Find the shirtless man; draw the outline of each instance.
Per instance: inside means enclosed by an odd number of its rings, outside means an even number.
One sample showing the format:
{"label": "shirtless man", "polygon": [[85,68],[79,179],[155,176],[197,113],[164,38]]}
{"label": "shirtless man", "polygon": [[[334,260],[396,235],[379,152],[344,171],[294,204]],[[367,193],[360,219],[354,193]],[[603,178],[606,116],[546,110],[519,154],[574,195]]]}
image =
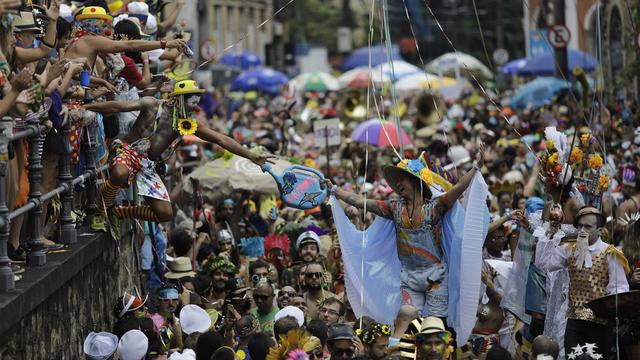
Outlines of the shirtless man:
{"label": "shirtless man", "polygon": [[198,88],[193,80],[185,80],[176,83],[168,101],[161,101],[151,97],[144,97],[136,101],[127,102],[121,101],[110,101],[85,105],[84,109],[105,114],[130,111],[140,111],[140,114],[132,126],[131,131],[114,144],[115,153],[112,159],[109,178],[101,192],[102,199],[98,205],[99,211],[110,208],[119,188],[128,188],[135,177],[139,195],[143,196],[148,205],[120,207],[113,209],[113,213],[120,218],[133,218],[158,222],[168,222],[173,216],[172,208],[166,188],[155,170],[156,162],[163,161],[163,153],[183,134],[191,133],[206,141],[219,145],[233,153],[251,160],[260,167],[271,157],[255,154],[228,137],[212,130],[204,122],[196,121],[193,113],[204,90]]}
{"label": "shirtless man", "polygon": [[79,58],[86,58],[91,67],[93,67],[99,54],[130,52],[144,52],[159,49],[177,49],[181,51],[187,47],[187,43],[180,39],[168,41],[164,40],[158,41],[134,40],[112,40],[105,36],[108,30],[111,31],[111,23],[112,17],[106,13],[105,9],[101,7],[86,7],[81,13],[76,16],[76,28],[68,45],[65,51],[65,57],[70,59]]}

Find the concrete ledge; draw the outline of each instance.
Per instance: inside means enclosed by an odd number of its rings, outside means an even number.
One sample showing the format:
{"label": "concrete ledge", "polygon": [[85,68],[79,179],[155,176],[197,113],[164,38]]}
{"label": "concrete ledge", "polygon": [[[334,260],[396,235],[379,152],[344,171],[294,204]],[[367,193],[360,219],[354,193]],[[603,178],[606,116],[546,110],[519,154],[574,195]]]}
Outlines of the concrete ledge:
{"label": "concrete ledge", "polygon": [[3,320],[0,324],[0,334],[4,333],[11,328],[52,294],[57,291],[69,280],[75,276],[84,268],[110,247],[114,246],[114,241],[105,233],[88,233],[82,234],[78,233],[78,242],[68,247],[67,252],[55,254],[47,254],[47,264],[42,267],[27,267],[22,279],[16,282],[15,290],[5,293],[0,293],[0,316]]}

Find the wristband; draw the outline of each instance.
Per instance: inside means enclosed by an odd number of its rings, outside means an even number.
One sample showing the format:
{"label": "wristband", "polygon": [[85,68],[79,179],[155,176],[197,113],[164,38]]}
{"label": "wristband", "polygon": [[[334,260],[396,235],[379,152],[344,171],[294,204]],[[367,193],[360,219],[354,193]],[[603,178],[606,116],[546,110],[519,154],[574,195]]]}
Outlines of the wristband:
{"label": "wristband", "polygon": [[43,39],[39,42],[44,45],[51,49],[55,48],[55,44],[56,42],[54,39],[54,44],[52,45],[48,43]]}

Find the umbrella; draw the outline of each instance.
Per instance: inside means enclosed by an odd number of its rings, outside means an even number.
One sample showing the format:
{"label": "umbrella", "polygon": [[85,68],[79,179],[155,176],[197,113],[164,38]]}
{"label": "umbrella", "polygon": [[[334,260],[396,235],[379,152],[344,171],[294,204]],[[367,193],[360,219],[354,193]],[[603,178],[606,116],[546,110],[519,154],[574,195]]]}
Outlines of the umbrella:
{"label": "umbrella", "polygon": [[[396,129],[396,125],[392,122],[384,121],[374,118],[359,124],[354,130],[351,135],[352,139],[360,143],[365,144],[377,145],[382,147],[391,146],[399,146],[398,137]],[[403,129],[401,129],[401,133],[403,145],[412,144],[412,141]]]}
{"label": "umbrella", "polygon": [[524,109],[531,105],[535,108],[542,106],[546,100],[550,100],[555,96],[564,91],[567,91],[571,89],[571,84],[561,79],[550,77],[541,77],[524,85],[515,92],[510,102],[510,106],[515,109]]}
{"label": "umbrella", "polygon": [[427,73],[421,71],[421,72],[407,76],[398,81],[394,85],[397,91],[405,91],[438,89],[442,86],[451,86],[456,85],[457,81],[455,79],[448,77],[442,77],[442,84],[439,77],[433,74]]}
{"label": "umbrella", "polygon": [[[554,53],[545,53],[531,59],[527,60],[527,64],[521,68],[521,74],[534,75],[553,75],[556,69],[556,62],[554,57]],[[598,64],[596,59],[586,53],[573,49],[567,49],[569,71],[572,71],[576,67],[582,67],[585,72],[594,72]],[[570,74],[564,74],[567,76]]]}
{"label": "umbrella", "polygon": [[520,74],[522,69],[527,63],[527,58],[523,58],[519,59],[513,60],[503,65],[500,70],[502,74],[509,75],[518,75]]}
{"label": "umbrella", "polygon": [[[341,66],[341,71],[346,71],[358,67],[369,66],[369,62],[371,59],[371,67],[388,61],[386,46],[378,45],[379,46],[365,47],[354,50],[343,62]],[[392,52],[390,58],[393,60],[402,60],[399,48],[397,45],[392,45]]]}
{"label": "umbrella", "polygon": [[373,70],[366,67],[360,67],[348,71],[341,75],[338,79],[339,83],[342,88],[368,88],[372,82],[377,85],[383,83],[391,81],[390,77],[382,73],[373,71]]}
{"label": "umbrella", "polygon": [[[247,190],[254,191],[265,194],[279,194],[278,188],[276,183],[272,176],[267,173],[263,173],[259,167],[249,160],[239,156],[233,155],[231,158],[225,157],[216,159],[196,168],[188,177],[193,178],[198,180],[202,188],[204,197],[210,200],[214,200],[220,197],[230,195],[238,190]],[[284,172],[285,169],[292,165],[290,162],[278,158],[272,166],[278,172]],[[190,181],[185,181],[185,189],[188,193],[193,191]]]}
{"label": "umbrella", "polygon": [[253,90],[260,91],[271,94],[275,94],[279,93],[281,86],[286,83],[288,80],[287,76],[282,73],[266,67],[260,67],[243,72],[236,78],[232,82],[230,88],[231,91],[249,91]]}
{"label": "umbrella", "polygon": [[386,62],[378,65],[373,68],[373,73],[379,74],[380,73],[384,74],[390,77],[392,81],[397,81],[411,75],[420,73],[424,72],[420,68],[414,65],[409,63],[402,60],[393,60],[393,69],[391,66],[391,62]]}
{"label": "umbrella", "polygon": [[222,64],[240,68],[244,70],[261,65],[260,57],[256,54],[251,52],[246,51],[241,53],[232,53],[226,54],[220,59],[219,63]]}
{"label": "umbrella", "polygon": [[492,78],[493,75],[490,69],[479,60],[472,56],[461,52],[449,52],[451,53],[446,53],[433,60],[426,65],[426,70],[435,73],[451,74],[455,73],[456,67],[459,67],[461,75],[467,74],[467,69],[477,75],[479,75],[485,78]]}
{"label": "umbrella", "polygon": [[293,88],[305,91],[336,91],[340,89],[340,83],[337,78],[336,78],[330,74],[322,72],[309,72],[307,73],[303,73],[297,76],[289,82],[295,87]]}

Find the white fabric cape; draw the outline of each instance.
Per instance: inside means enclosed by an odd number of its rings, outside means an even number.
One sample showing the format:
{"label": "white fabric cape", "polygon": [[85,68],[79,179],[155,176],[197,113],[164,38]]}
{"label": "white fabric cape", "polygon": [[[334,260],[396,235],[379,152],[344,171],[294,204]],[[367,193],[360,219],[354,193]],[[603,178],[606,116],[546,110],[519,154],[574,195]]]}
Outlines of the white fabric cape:
{"label": "white fabric cape", "polygon": [[[378,322],[392,325],[401,305],[400,286],[400,276],[401,266],[397,255],[396,230],[392,220],[376,217],[371,226],[365,231],[358,231],[347,217],[339,202],[332,196],[330,201],[344,261],[346,294],[355,314],[359,318],[364,315],[370,316]],[[443,222],[443,246],[449,271],[449,314],[447,320],[449,326],[455,329],[458,343],[465,343],[470,335],[476,320],[476,314],[480,289],[480,278],[482,263],[482,246],[488,230],[489,214],[485,200],[489,190],[482,176],[475,176],[465,194],[463,206],[457,203],[447,213]],[[465,212],[465,208],[475,210]]]}

